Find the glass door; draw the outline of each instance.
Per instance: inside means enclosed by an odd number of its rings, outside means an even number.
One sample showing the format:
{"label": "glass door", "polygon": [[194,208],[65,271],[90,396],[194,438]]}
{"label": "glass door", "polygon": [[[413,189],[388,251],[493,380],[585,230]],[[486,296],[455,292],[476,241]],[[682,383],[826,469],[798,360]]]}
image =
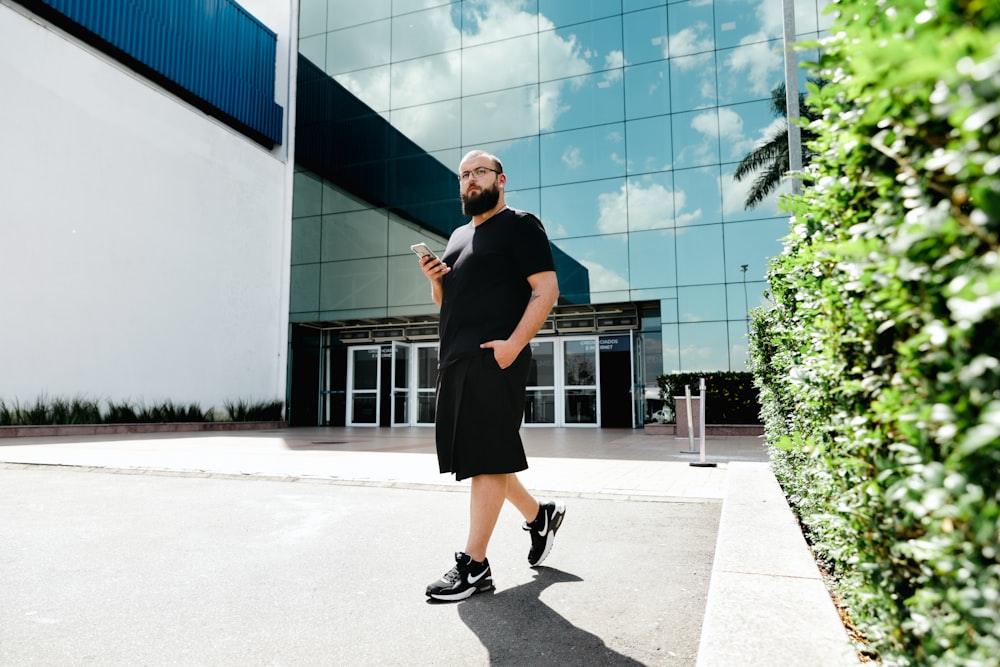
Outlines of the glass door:
{"label": "glass door", "polygon": [[556,342],[552,340],[536,341],[530,343],[531,347],[532,359],[527,382],[524,418],[524,425],[540,425],[551,426],[556,424]]}
{"label": "glass door", "polygon": [[563,426],[600,426],[598,336],[589,337],[569,338],[562,339],[562,368]]}
{"label": "glass door", "polygon": [[415,352],[415,388],[416,392],[415,401],[415,418],[413,422],[416,425],[434,425],[436,404],[436,391],[438,356],[438,350],[437,343],[414,344]]}
{"label": "glass door", "polygon": [[377,426],[379,422],[380,364],[380,346],[360,346],[350,348],[348,359],[348,390],[346,422],[348,426]]}
{"label": "glass door", "polygon": [[410,353],[411,349],[409,344],[401,342],[392,342],[392,380],[391,403],[392,426],[407,426],[410,422],[410,409],[411,403],[410,396],[411,376]]}

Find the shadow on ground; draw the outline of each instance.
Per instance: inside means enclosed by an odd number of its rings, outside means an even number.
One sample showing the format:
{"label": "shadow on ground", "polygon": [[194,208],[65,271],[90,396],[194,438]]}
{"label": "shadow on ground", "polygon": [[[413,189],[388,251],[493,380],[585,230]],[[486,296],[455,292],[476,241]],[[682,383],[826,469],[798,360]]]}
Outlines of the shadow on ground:
{"label": "shadow on ground", "polygon": [[478,594],[459,604],[459,617],[472,630],[489,652],[489,665],[565,665],[580,664],[610,666],[638,666],[643,664],[608,648],[601,638],[574,625],[542,601],[541,593],[551,585],[583,581],[578,576],[549,567],[538,567],[531,582],[492,594]]}

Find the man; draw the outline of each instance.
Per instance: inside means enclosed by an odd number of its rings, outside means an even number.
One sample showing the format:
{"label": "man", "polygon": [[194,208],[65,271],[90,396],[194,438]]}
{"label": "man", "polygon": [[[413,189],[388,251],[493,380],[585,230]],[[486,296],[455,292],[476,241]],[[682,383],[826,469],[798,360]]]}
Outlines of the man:
{"label": "man", "polygon": [[454,473],[458,480],[471,478],[470,525],[465,552],[455,553],[456,565],[439,580],[429,585],[426,592],[431,599],[454,601],[494,588],[490,566],[485,553],[504,501],[510,501],[524,517],[532,542],[527,560],[533,568],[546,559],[565,513],[564,503],[539,503],[525,488],[515,474],[528,466],[519,433],[531,356],[529,343],[547,318],[559,295],[551,250],[541,222],[532,214],[508,208],[503,197],[506,178],[500,160],[484,151],[469,151],[459,166],[460,195],[464,212],[472,221],[454,231],[442,258],[426,257],[420,259],[421,270],[431,283],[433,301],[440,306],[440,348],[436,420],[436,440],[440,471]]}

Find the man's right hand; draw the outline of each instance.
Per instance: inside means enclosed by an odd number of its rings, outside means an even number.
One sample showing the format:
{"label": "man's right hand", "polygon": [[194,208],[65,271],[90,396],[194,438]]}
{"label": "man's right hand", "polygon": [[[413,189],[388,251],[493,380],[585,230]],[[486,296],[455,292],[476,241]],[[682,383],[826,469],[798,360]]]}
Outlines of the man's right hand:
{"label": "man's right hand", "polygon": [[420,266],[422,271],[427,278],[434,283],[439,283],[445,274],[451,271],[451,268],[446,265],[438,258],[427,256],[420,259]]}

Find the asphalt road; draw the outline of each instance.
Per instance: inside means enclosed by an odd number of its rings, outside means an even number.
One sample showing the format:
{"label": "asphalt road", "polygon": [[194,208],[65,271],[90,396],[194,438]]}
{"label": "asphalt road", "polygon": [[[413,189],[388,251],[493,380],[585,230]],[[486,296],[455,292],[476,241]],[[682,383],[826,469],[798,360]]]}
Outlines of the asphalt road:
{"label": "asphalt road", "polygon": [[384,488],[324,482],[217,479],[165,474],[126,474],[41,466],[0,468],[0,665],[695,665],[721,509],[719,501],[620,500],[568,497],[566,518],[546,565],[532,570],[526,562],[529,539],[512,507],[504,510],[489,550],[497,591],[454,604],[429,603],[423,589],[453,565],[453,552],[464,547],[468,505],[466,490]]}

